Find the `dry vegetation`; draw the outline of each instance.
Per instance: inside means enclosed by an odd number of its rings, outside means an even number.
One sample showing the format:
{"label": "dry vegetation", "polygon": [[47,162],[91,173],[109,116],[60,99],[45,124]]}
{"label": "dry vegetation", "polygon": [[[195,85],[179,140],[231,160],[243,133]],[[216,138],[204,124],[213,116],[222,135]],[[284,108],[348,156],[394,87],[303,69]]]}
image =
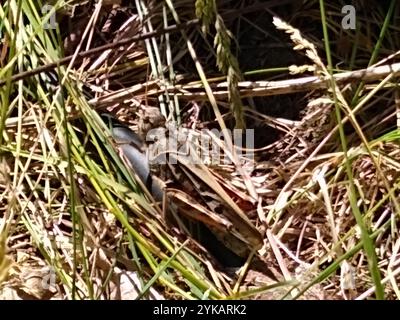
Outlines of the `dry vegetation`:
{"label": "dry vegetation", "polygon": [[[394,1],[354,0],[357,14],[357,29],[343,30],[340,1],[239,1],[185,0],[152,1],[148,0],[52,1],[58,23],[57,28],[43,29],[43,23],[50,20],[52,13],[43,14],[41,10],[47,1],[7,0],[0,5],[0,296],[4,299],[399,299],[400,245],[399,231],[400,103],[398,84],[400,39],[399,32],[400,6]],[[109,112],[134,131],[144,134],[149,128],[161,124],[152,117],[159,110],[169,124],[184,128],[193,135],[204,129],[250,127],[255,133],[254,163],[230,153],[231,139],[210,136],[232,160],[230,165],[191,164],[178,154],[176,165],[151,168],[166,185],[164,201],[156,201],[127,164],[100,113]],[[206,225],[243,259],[242,267],[231,270],[206,249]],[[205,225],[200,231],[190,230],[186,221],[201,221]],[[189,140],[187,148],[197,148]]]}

